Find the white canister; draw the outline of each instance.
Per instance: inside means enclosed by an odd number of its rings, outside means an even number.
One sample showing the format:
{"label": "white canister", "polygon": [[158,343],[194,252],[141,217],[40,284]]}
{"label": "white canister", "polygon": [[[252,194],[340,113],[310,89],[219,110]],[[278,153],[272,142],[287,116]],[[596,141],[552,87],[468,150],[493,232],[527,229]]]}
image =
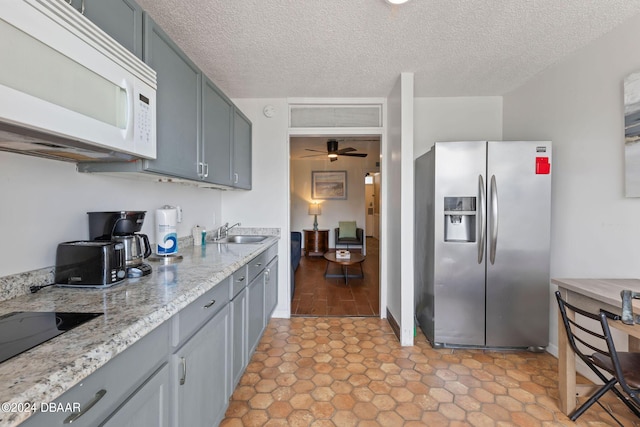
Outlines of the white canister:
{"label": "white canister", "polygon": [[157,254],[160,255],[169,255],[176,254],[178,249],[177,234],[178,210],[176,207],[166,205],[159,209],[156,210],[156,232]]}

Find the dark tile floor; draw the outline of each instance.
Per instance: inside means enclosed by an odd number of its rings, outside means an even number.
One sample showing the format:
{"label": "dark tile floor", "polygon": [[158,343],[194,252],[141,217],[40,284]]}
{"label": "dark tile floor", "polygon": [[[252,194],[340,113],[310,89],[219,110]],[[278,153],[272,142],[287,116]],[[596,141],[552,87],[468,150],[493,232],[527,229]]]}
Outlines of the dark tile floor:
{"label": "dark tile floor", "polygon": [[[289,319],[272,319],[230,401],[222,427],[272,427],[276,426],[307,427],[336,427],[499,426],[547,427],[566,426],[617,426],[609,415],[595,404],[574,425],[558,408],[557,359],[549,354],[509,351],[433,349],[419,331],[414,347],[401,347],[386,320],[370,317],[324,317],[310,318],[297,317]],[[601,399],[625,426],[640,426],[640,421],[612,394]]]}
{"label": "dark tile floor", "polygon": [[[292,301],[291,316],[374,316],[379,317],[380,312],[379,285],[379,240],[368,236],[366,258],[362,265],[365,276],[361,279],[348,279],[347,285],[343,278],[325,278],[324,273],[328,262],[322,257],[311,257],[303,256],[295,275],[296,287]],[[333,271],[337,266],[333,264],[329,266]],[[349,270],[357,270],[358,266],[352,266]]]}

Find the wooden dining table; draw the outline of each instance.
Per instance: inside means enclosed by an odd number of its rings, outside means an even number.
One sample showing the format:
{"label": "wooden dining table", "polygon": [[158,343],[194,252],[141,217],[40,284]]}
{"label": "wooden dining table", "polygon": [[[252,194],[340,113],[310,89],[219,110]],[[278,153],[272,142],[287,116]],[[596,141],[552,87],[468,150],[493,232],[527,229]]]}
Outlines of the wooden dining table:
{"label": "wooden dining table", "polygon": [[[564,300],[571,304],[597,314],[601,308],[619,314],[621,313],[621,298],[620,291],[625,290],[631,290],[635,292],[640,292],[640,279],[596,279],[574,278],[562,278],[558,279],[552,279],[552,283],[556,284]],[[585,390],[593,387],[576,387],[576,369],[575,354],[568,342],[566,332],[558,310],[558,315],[558,363],[560,402],[560,408],[563,413],[568,415],[576,409],[576,396],[586,394]],[[611,327],[622,331],[628,335],[629,345],[629,351],[640,352],[640,324],[630,325],[624,324],[620,321],[610,321]],[[640,299],[633,299],[633,310],[635,315],[640,315]],[[571,319],[575,319],[575,313],[567,309],[567,314]]]}

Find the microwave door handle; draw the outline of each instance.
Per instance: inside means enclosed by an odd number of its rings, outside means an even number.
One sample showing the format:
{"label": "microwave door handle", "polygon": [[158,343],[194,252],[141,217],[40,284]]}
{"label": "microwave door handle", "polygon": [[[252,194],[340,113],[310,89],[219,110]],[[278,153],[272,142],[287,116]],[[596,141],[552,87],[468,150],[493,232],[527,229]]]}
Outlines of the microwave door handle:
{"label": "microwave door handle", "polygon": [[134,96],[135,92],[133,86],[128,82],[124,82],[124,85],[121,87],[125,94],[125,107],[124,116],[126,120],[123,131],[125,137],[131,136],[133,140],[133,136],[134,128],[133,130],[134,116]]}
{"label": "microwave door handle", "polygon": [[478,212],[480,227],[480,237],[478,240],[478,264],[482,263],[485,250],[486,228],[486,218],[485,214],[486,210],[486,197],[484,180],[481,174],[478,178],[478,183],[479,205],[477,212]]}

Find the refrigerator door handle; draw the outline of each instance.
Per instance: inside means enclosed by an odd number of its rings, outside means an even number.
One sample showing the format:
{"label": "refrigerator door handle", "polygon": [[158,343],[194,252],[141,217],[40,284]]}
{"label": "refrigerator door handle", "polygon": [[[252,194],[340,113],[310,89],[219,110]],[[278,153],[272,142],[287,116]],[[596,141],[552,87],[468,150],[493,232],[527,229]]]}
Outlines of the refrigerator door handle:
{"label": "refrigerator door handle", "polygon": [[484,180],[481,174],[478,178],[479,201],[479,205],[478,212],[480,227],[480,237],[478,240],[478,264],[482,264],[485,249],[486,229],[486,218],[485,214],[486,210],[486,197]]}
{"label": "refrigerator door handle", "polygon": [[493,265],[495,261],[497,243],[498,233],[498,202],[497,187],[496,182],[495,175],[492,175],[491,179],[490,188],[490,209],[489,218],[491,231],[489,244],[490,246],[490,254],[489,252],[490,263]]}

